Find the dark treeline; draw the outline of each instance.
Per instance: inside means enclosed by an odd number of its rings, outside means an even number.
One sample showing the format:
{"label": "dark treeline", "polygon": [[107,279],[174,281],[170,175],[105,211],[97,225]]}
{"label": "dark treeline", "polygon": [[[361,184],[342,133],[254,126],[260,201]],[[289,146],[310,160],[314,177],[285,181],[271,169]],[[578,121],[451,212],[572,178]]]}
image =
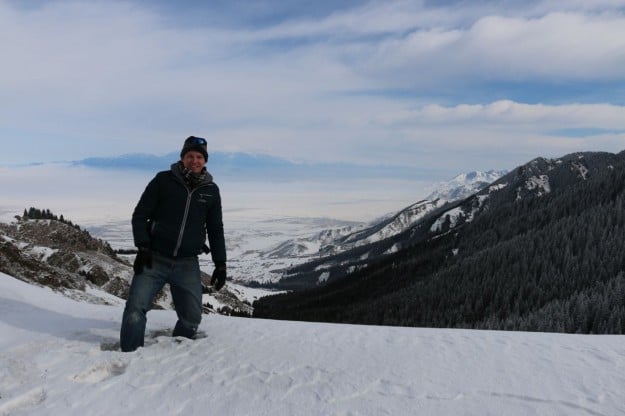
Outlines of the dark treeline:
{"label": "dark treeline", "polygon": [[423,242],[341,280],[316,289],[263,298],[255,303],[255,316],[283,319],[388,325],[541,331],[553,332],[625,334],[625,170],[623,163],[567,188],[538,197],[505,203],[480,215],[473,221],[443,236]]}
{"label": "dark treeline", "polygon": [[42,219],[59,221],[80,230],[79,226],[74,224],[70,221],[65,219],[63,215],[58,216],[54,214],[48,209],[41,209],[30,207],[28,210],[24,209],[22,218],[27,219]]}

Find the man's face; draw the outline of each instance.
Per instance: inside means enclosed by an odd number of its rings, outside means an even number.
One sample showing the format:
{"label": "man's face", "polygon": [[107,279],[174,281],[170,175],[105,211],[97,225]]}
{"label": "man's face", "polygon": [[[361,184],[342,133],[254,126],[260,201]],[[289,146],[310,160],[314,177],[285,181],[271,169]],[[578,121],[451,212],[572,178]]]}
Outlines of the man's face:
{"label": "man's face", "polygon": [[185,168],[186,168],[197,174],[201,172],[206,163],[205,159],[201,153],[192,150],[185,153],[182,159],[182,162]]}

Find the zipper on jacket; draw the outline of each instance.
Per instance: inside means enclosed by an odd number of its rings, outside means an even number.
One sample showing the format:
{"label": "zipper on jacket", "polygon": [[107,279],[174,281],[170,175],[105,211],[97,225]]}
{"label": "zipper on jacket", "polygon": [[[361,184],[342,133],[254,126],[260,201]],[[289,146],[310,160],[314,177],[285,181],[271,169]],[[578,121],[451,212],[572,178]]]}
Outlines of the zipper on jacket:
{"label": "zipper on jacket", "polygon": [[203,187],[203,185],[201,185],[191,190],[185,186],[188,193],[187,198],[185,209],[182,221],[178,238],[176,246],[173,253],[173,257],[177,257],[178,251],[182,243],[185,228],[192,196],[195,190],[199,189]]}
{"label": "zipper on jacket", "polygon": [[188,194],[185,209],[177,242],[176,246],[173,253],[173,257],[176,257],[179,249],[181,245],[183,237],[189,210],[191,200],[193,191],[190,191],[187,189]]}

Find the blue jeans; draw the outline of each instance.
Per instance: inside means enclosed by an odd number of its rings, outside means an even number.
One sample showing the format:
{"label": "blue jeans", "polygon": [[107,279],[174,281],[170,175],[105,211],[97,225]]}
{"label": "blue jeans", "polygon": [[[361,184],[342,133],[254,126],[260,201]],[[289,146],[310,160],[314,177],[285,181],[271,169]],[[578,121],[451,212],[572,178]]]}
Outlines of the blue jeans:
{"label": "blue jeans", "polygon": [[133,278],[123,315],[120,336],[120,342],[121,350],[125,352],[133,351],[144,345],[144,338],[147,319],[146,314],[151,309],[153,301],[159,291],[163,288],[165,284],[169,284],[178,320],[173,332],[173,336],[184,336],[190,338],[194,336],[201,320],[202,310],[202,289],[198,257],[191,257],[174,259],[161,256],[153,252],[153,263],[151,268],[145,268],[140,274],[136,274]]}

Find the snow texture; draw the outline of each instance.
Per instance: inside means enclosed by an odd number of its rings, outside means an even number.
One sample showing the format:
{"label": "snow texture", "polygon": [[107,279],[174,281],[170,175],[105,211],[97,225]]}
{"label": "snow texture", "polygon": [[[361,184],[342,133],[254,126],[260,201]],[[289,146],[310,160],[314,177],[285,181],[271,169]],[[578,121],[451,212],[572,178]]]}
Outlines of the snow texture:
{"label": "snow texture", "polygon": [[531,190],[538,189],[537,196],[540,196],[545,194],[551,192],[551,187],[549,181],[549,177],[546,175],[540,175],[538,176],[534,176],[529,178],[526,182],[526,189]]}
{"label": "snow texture", "polygon": [[119,353],[117,341],[123,306],[97,305],[78,302],[44,288],[32,286],[0,273],[0,415],[166,415],[189,414],[254,415],[498,415],[579,415],[604,416],[625,414],[625,336],[582,335],[340,325],[250,319],[207,315],[200,326],[204,337],[194,340],[173,338],[168,335],[176,320],[174,311],[158,310],[149,312],[147,345],[132,353]]}

